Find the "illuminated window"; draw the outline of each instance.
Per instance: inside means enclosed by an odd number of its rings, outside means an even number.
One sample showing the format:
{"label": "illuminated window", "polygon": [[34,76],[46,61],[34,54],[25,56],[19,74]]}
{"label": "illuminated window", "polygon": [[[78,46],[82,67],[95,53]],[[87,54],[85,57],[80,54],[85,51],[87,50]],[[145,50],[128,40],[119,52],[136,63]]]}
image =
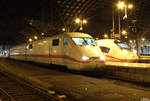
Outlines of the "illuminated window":
{"label": "illuminated window", "polygon": [[64,46],[68,45],[66,38],[64,38],[63,44]]}
{"label": "illuminated window", "polygon": [[72,38],[72,39],[76,45],[85,45],[86,44],[83,38]]}
{"label": "illuminated window", "polygon": [[59,44],[59,39],[56,39],[52,40],[52,46],[58,46]]}
{"label": "illuminated window", "polygon": [[89,38],[81,38],[75,37],[77,38],[72,38],[73,42],[77,45],[96,45],[95,41],[93,40],[95,39]]}
{"label": "illuminated window", "polygon": [[88,38],[84,38],[84,39],[88,46],[89,45],[96,45],[95,41],[93,40],[95,39]]}
{"label": "illuminated window", "polygon": [[111,48],[104,47],[100,47],[101,51],[105,53],[109,53],[110,49]]}
{"label": "illuminated window", "polygon": [[128,44],[120,40],[115,40],[114,43],[118,45],[121,49],[126,49],[130,50],[132,48],[128,46]]}

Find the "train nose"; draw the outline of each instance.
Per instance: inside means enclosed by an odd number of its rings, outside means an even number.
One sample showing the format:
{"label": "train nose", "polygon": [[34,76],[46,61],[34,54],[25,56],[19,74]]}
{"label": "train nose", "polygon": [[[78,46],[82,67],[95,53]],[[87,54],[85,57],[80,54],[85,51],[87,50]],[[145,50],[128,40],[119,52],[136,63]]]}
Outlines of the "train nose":
{"label": "train nose", "polygon": [[133,55],[133,57],[135,60],[139,60],[139,57],[137,55]]}
{"label": "train nose", "polygon": [[96,68],[100,68],[105,66],[106,61],[105,60],[99,60],[101,61],[96,61],[95,60]]}
{"label": "train nose", "polygon": [[103,61],[107,60],[106,59],[106,57],[104,56],[100,56],[100,60]]}

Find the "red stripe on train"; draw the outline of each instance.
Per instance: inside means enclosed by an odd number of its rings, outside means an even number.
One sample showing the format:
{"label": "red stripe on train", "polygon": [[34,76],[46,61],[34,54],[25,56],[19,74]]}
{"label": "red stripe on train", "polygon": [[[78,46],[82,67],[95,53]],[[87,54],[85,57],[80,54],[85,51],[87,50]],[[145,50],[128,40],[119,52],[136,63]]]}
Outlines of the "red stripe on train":
{"label": "red stripe on train", "polygon": [[108,55],[105,55],[106,57],[114,59],[121,61],[137,61],[139,59],[122,59]]}
{"label": "red stripe on train", "polygon": [[[92,61],[81,61],[73,58],[69,56],[63,55],[43,55],[37,54],[34,54],[30,55],[25,55],[29,57],[36,57],[49,58],[62,58],[70,60],[75,62],[82,63],[87,63],[94,62]],[[19,54],[17,55],[10,55],[13,56],[25,56],[24,54]],[[94,61],[96,63],[104,63],[104,61],[100,61],[102,60],[98,61]]]}

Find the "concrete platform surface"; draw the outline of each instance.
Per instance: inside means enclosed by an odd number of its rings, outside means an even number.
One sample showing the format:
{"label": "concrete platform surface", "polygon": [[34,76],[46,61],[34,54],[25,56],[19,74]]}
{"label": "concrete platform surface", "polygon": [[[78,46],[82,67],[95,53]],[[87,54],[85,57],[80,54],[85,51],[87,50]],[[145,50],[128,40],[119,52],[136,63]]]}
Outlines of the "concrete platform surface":
{"label": "concrete platform surface", "polygon": [[105,65],[112,66],[116,66],[120,67],[118,66],[124,67],[137,68],[150,68],[150,63],[139,63],[125,62],[116,62],[110,61],[112,62],[109,61],[105,63],[107,64]]}
{"label": "concrete platform surface", "polygon": [[12,73],[23,78],[25,78],[33,82],[35,82],[43,87],[48,89],[51,88],[56,90],[57,91],[62,92],[62,94],[66,94],[67,96],[71,96],[77,99],[77,101],[142,101],[144,99],[148,99],[145,101],[150,101],[150,88],[142,87],[129,83],[113,80],[108,79],[99,77],[91,77],[77,74],[73,74],[65,72],[62,72],[55,70],[50,69],[43,66],[42,65],[43,68],[40,67],[36,65],[27,63],[14,61],[5,59],[1,59],[0,62],[0,70],[4,70]]}

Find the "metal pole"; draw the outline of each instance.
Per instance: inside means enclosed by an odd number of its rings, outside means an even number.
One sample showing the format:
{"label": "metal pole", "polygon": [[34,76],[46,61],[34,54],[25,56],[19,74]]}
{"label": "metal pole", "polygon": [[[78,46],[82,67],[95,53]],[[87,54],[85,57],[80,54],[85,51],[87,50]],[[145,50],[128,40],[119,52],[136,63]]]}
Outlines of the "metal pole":
{"label": "metal pole", "polygon": [[127,6],[125,6],[125,14],[123,18],[123,20],[127,19]]}
{"label": "metal pole", "polygon": [[124,20],[127,19],[127,3],[128,5],[127,0],[125,0],[125,9],[124,7],[125,11],[125,14],[123,18]]}
{"label": "metal pole", "polygon": [[112,37],[114,40],[115,36],[115,22],[114,11],[114,7],[111,9],[113,9],[112,12],[112,28],[113,32]]}
{"label": "metal pole", "polygon": [[121,30],[120,17],[120,11],[119,9],[118,15],[119,19],[118,17],[119,21],[117,22],[119,22],[118,26],[119,28],[117,29],[119,29],[118,33],[119,31],[119,40],[121,37]]}

